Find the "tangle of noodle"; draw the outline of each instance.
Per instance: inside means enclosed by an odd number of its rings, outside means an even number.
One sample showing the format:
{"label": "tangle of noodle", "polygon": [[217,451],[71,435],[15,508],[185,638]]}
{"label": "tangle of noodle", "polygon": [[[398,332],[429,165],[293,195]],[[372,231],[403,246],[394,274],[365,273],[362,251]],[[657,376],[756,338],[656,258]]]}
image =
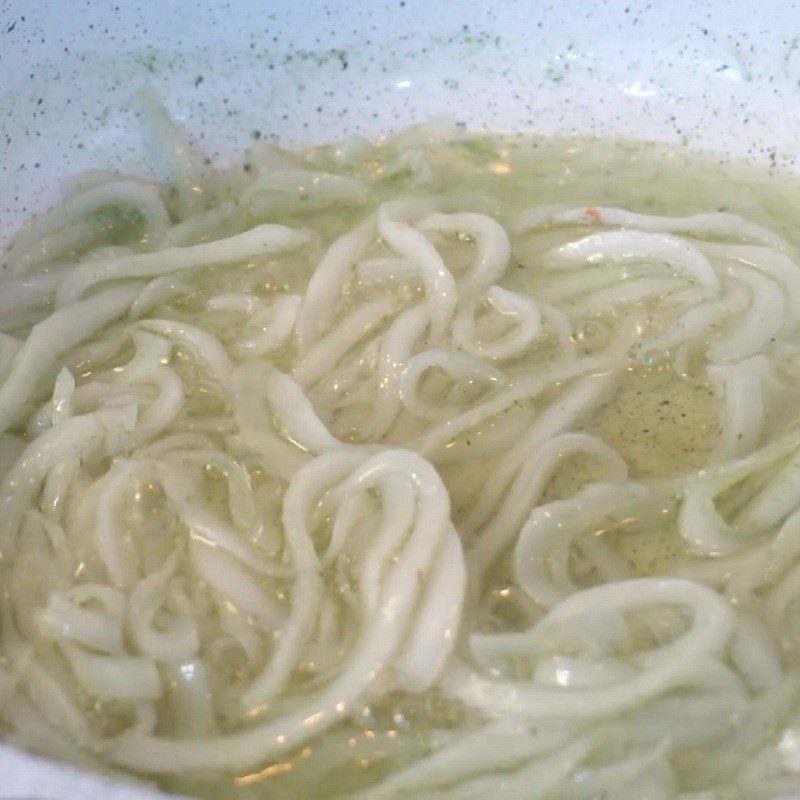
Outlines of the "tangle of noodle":
{"label": "tangle of noodle", "polygon": [[[242,169],[209,170],[197,145],[146,95],[146,115],[165,148],[174,186],[95,172],[75,184],[62,203],[23,227],[4,255],[8,272],[0,282],[0,737],[38,753],[93,769],[126,770],[181,792],[231,800],[349,796],[361,798],[762,798],[800,794],[800,298],[797,227],[770,216],[756,201],[762,189],[719,180],[695,196],[665,177],[676,165],[652,152],[662,184],[613,148],[630,178],[599,191],[600,159],[542,141],[469,137],[447,125],[411,129],[374,146],[360,140],[294,154],[262,143],[248,153]],[[600,193],[608,205],[583,206],[586,195]],[[571,165],[567,204],[561,162]]]}

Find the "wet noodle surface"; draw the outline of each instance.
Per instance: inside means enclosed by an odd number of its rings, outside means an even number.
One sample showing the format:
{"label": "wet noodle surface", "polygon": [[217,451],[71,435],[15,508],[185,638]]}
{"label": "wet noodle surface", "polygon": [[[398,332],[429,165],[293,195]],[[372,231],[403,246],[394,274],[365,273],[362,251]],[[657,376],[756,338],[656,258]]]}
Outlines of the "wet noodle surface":
{"label": "wet noodle surface", "polygon": [[648,145],[523,137],[475,137],[443,125],[410,129],[376,145],[356,140],[297,153],[259,144],[226,171],[210,166],[193,143],[152,109],[174,161],[172,183],[96,173],[76,182],[62,204],[25,225],[5,253],[0,289],[0,732],[8,742],[84,767],[152,780],[164,788],[208,798],[770,798],[800,791],[800,427],[800,268],[797,249],[800,196],[796,182]]}

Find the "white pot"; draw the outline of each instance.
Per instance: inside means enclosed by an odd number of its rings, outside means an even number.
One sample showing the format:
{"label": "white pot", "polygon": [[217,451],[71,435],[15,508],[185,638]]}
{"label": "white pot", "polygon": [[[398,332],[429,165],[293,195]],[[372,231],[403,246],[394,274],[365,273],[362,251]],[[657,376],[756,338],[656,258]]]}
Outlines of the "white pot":
{"label": "white pot", "polygon": [[[204,3],[179,1],[9,0],[0,14],[0,242],[28,215],[53,201],[62,178],[89,168],[105,167],[127,171],[157,171],[132,100],[139,88],[151,83],[173,114],[202,139],[209,154],[221,160],[246,146],[256,131],[290,144],[318,142],[356,134],[374,135],[436,115],[451,116],[475,129],[559,131],[666,140],[793,169],[800,139],[800,11],[789,0],[555,0],[551,2],[390,0],[284,0]],[[152,795],[124,784],[113,784],[0,746],[0,796],[59,800],[131,800]]]}

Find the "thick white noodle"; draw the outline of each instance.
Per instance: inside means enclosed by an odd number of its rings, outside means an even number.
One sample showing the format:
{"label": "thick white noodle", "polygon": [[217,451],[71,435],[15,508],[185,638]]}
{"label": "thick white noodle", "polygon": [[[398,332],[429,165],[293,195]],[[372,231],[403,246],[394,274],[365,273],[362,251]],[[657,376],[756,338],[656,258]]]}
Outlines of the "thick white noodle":
{"label": "thick white noodle", "polygon": [[103,449],[110,455],[114,455],[126,444],[125,437],[135,427],[136,407],[124,407],[117,409],[102,409],[86,415],[71,418],[32,441],[25,449],[13,467],[6,473],[0,492],[0,510],[2,514],[0,528],[0,553],[7,554],[13,549],[18,529],[27,509],[50,471],[65,459],[72,457],[84,457]]}
{"label": "thick white noodle", "polygon": [[787,309],[795,326],[800,318],[800,265],[787,254],[768,247],[761,247],[749,245],[723,245],[704,243],[700,247],[709,257],[727,262],[734,261],[762,272],[778,282],[785,291],[787,299]]}
{"label": "thick white noodle", "polygon": [[264,387],[266,397],[270,403],[279,425],[286,436],[303,449],[315,455],[347,447],[331,435],[323,423],[316,414],[311,403],[298,383],[289,376],[274,370],[269,372]]}
{"label": "thick white noodle", "polygon": [[550,253],[554,266],[561,269],[576,269],[584,265],[616,260],[662,263],[678,274],[683,274],[696,281],[707,297],[716,297],[720,291],[720,283],[713,266],[697,247],[679,238],[666,234],[656,234],[634,231],[611,231],[587,236],[556,248]]}
{"label": "thick white noodle", "polygon": [[151,278],[212,265],[232,264],[249,259],[297,249],[310,241],[309,234],[283,226],[265,224],[228,238],[189,247],[175,247],[155,253],[139,254],[108,260],[78,264],[60,281],[56,290],[56,305],[60,307],[75,302],[93,286],[106,281],[130,278]]}
{"label": "thick white noodle", "polygon": [[137,181],[121,180],[103,184],[86,189],[45,214],[36,218],[19,232],[5,255],[5,262],[12,275],[25,274],[45,262],[57,261],[77,250],[91,245],[100,237],[102,229],[99,224],[91,222],[91,216],[107,208],[129,207],[141,215],[144,223],[143,238],[152,249],[158,245],[170,224],[169,216],[156,186]]}
{"label": "thick white noodle", "polygon": [[325,375],[331,372],[348,352],[396,311],[396,305],[390,298],[378,297],[359,306],[347,315],[327,334],[318,340],[298,362],[292,370],[294,379],[307,390]]}
{"label": "thick white noodle", "polygon": [[[557,399],[543,409],[508,452],[496,471],[487,479],[469,515],[463,523],[464,530],[469,533],[477,531],[490,517],[525,461],[544,441],[571,428],[582,421],[593,411],[609,400],[620,376],[616,370],[598,374],[584,375],[585,370],[578,370],[582,363],[577,359],[569,364],[575,367],[565,371],[565,377],[571,373],[581,375]],[[595,362],[592,366],[600,369],[604,366],[602,362]],[[536,396],[539,392],[527,396]]]}
{"label": "thick white noodle", "polygon": [[768,376],[769,364],[764,356],[755,356],[734,364],[709,366],[708,373],[723,399],[720,415],[720,437],[709,459],[717,462],[739,457],[748,453],[758,446],[765,420],[764,379]]}
{"label": "thick white noodle", "polygon": [[572,498],[535,508],[520,531],[514,551],[513,563],[516,582],[536,603],[550,608],[576,590],[568,575],[568,561],[570,547],[576,536],[601,529],[592,526],[601,525],[611,515],[625,511],[651,499],[653,492],[649,487],[632,482],[616,484],[594,483]]}
{"label": "thick white noodle", "polygon": [[250,295],[220,295],[209,300],[208,307],[212,310],[229,309],[236,310],[236,304],[242,304],[238,308],[251,316],[250,326],[253,330],[235,342],[235,354],[241,358],[265,355],[281,348],[290,337],[294,329],[298,310],[302,301],[298,295],[284,295],[274,298],[269,305]]}
{"label": "thick white noodle", "polygon": [[423,231],[435,231],[460,234],[466,233],[474,237],[477,243],[477,251],[474,263],[466,277],[459,282],[458,290],[462,297],[468,297],[493,285],[502,278],[506,270],[510,256],[511,248],[508,237],[503,227],[489,216],[472,213],[443,214],[436,213],[421,219],[416,227]]}
{"label": "thick white noodle", "polygon": [[461,380],[472,385],[480,383],[489,388],[508,384],[508,379],[498,370],[473,357],[457,351],[448,351],[437,349],[423,351],[410,358],[403,369],[399,390],[400,398],[409,410],[418,416],[431,420],[436,420],[448,416],[450,409],[442,403],[434,404],[422,399],[419,385],[428,369],[437,367],[455,381]]}
{"label": "thick white noodle", "polygon": [[310,279],[301,305],[297,313],[295,331],[299,349],[302,354],[329,329],[349,278],[354,267],[375,235],[375,222],[371,217],[332,244]]}
{"label": "thick white noodle", "polygon": [[158,306],[175,298],[191,295],[194,291],[194,287],[186,282],[167,276],[162,276],[149,281],[136,299],[131,305],[129,316],[132,320],[136,320]]}
{"label": "thick white noodle", "polygon": [[410,225],[414,217],[434,207],[432,201],[405,201],[399,200],[385,204],[378,209],[378,228],[381,235],[388,245],[400,255],[416,264],[420,270],[425,285],[431,312],[431,333],[435,339],[443,336],[452,319],[457,301],[457,292],[454,279],[438,252],[425,236]]}
{"label": "thick white noodle", "polygon": [[224,385],[229,385],[233,374],[234,366],[227,352],[217,338],[203,329],[187,323],[165,319],[148,319],[137,323],[146,330],[156,332],[168,338],[173,339],[190,350],[201,366],[215,379]]}
{"label": "thick white noodle", "polygon": [[777,282],[756,271],[745,267],[731,267],[727,270],[735,279],[744,283],[749,287],[751,296],[750,307],[739,324],[720,338],[712,340],[709,350],[710,358],[715,361],[728,361],[746,358],[762,351],[768,343],[776,337],[784,323],[785,307],[784,293]]}
{"label": "thick white noodle", "polygon": [[476,336],[475,316],[479,305],[484,298],[477,297],[471,302],[467,302],[461,305],[453,321],[453,340],[456,345],[474,355],[499,361],[520,357],[540,335],[542,330],[542,315],[536,303],[530,298],[519,293],[509,291],[493,284],[488,290],[485,299],[492,309],[502,316],[510,318],[514,324],[513,329],[501,337],[489,342],[479,341]]}
{"label": "thick white noodle", "polygon": [[[577,185],[602,196],[618,195],[616,183],[582,174],[584,153],[572,152],[531,179],[523,145],[417,130],[372,146],[364,140],[292,153],[262,141],[234,169],[213,170],[189,137],[150,103],[175,182],[171,187],[101,172],[81,178],[61,205],[24,228],[7,254],[9,275],[0,281],[0,727],[10,743],[94,769],[123,769],[189,793],[300,796],[336,791],[358,798],[683,798],[737,791],[744,797],[792,795],[798,784],[800,529],[800,263],[789,239],[730,211],[659,217],[610,206],[519,206]],[[784,200],[755,189],[713,202],[768,210]],[[652,165],[636,158],[635,201],[643,209]],[[553,144],[539,141],[530,153],[548,160]],[[667,179],[664,205],[677,188]]]}
{"label": "thick white noodle", "polygon": [[708,555],[720,555],[730,553],[742,548],[749,537],[758,531],[728,523],[716,507],[716,498],[726,490],[745,480],[759,470],[775,465],[794,453],[800,445],[800,433],[795,431],[739,460],[727,462],[700,475],[689,483],[681,509],[678,523],[680,532],[696,552]]}
{"label": "thick white noodle", "polygon": [[378,384],[372,419],[368,429],[371,438],[380,439],[386,434],[395,420],[401,405],[400,386],[404,369],[415,347],[429,326],[432,318],[431,302],[424,302],[401,313],[391,324],[381,340],[378,362],[378,373],[380,377]]}
{"label": "thick white noodle", "polygon": [[443,747],[424,759],[414,762],[406,768],[396,771],[377,786],[355,795],[360,800],[375,800],[394,797],[401,792],[421,791],[450,785],[479,774],[513,767],[531,758],[551,751],[563,745],[568,739],[568,735],[563,733],[543,734],[531,734],[524,723],[507,720],[491,723]]}
{"label": "thick white noodle", "polygon": [[148,87],[140,91],[137,98],[159,150],[165,160],[173,181],[177,197],[177,209],[180,219],[198,213],[204,208],[205,202],[202,180],[205,169],[203,154],[185,130],[171,118],[153,90]]}
{"label": "thick white noodle", "polygon": [[543,491],[563,460],[579,453],[597,459],[603,466],[605,479],[611,481],[624,481],[628,475],[627,465],[616,452],[598,438],[582,433],[565,433],[551,438],[534,451],[522,466],[497,514],[485,527],[468,555],[472,581],[480,577],[502,551],[508,547],[517,536],[521,542],[528,526],[522,527],[530,510],[540,498]]}
{"label": "thick white noodle", "polygon": [[9,331],[21,326],[30,320],[32,324],[46,316],[48,305],[53,299],[56,288],[63,275],[59,268],[50,268],[49,270],[16,277],[0,277],[0,330]]}
{"label": "thick white noodle", "polygon": [[650,215],[633,212],[620,208],[596,206],[588,206],[571,208],[563,206],[538,206],[518,212],[509,222],[510,231],[517,234],[538,228],[557,225],[584,224],[627,228],[656,233],[683,233],[701,237],[729,238],[736,240],[747,239],[781,249],[788,248],[787,242],[771,230],[730,212],[719,212],[701,213],[683,217],[673,217]]}
{"label": "thick white noodle", "polygon": [[521,681],[497,681],[483,677],[463,665],[454,664],[443,680],[444,691],[492,716],[506,715],[528,719],[585,719],[618,712],[682,685],[695,681],[697,667],[708,664],[708,657],[717,655],[729,642],[735,626],[734,612],[724,598],[699,584],[680,579],[643,578],[604,585],[577,592],[565,598],[527,632],[518,635],[520,652],[530,652],[531,645],[559,624],[575,621],[600,609],[606,614],[646,607],[653,604],[679,604],[692,611],[691,627],[634,676],[605,682],[598,686],[567,688],[547,686]]}
{"label": "thick white noodle", "polygon": [[[387,566],[378,607],[365,621],[357,641],[336,678],[322,690],[305,698],[297,709],[241,732],[207,739],[172,739],[134,731],[126,732],[110,745],[109,756],[114,763],[137,769],[155,769],[161,772],[181,772],[194,768],[243,768],[297,746],[344,717],[400,648],[430,570],[434,570],[436,556],[450,532],[448,497],[441,481],[427,462],[409,451],[388,450],[370,457],[354,451],[319,456],[295,477],[287,491],[284,508],[286,540],[297,577],[292,589],[291,611],[267,670],[245,694],[244,703],[264,702],[284,685],[312,631],[324,589],[319,574],[319,562],[305,522],[319,491],[340,481],[336,493],[344,496],[356,489],[363,491],[379,487],[386,477],[399,474],[411,479],[417,499],[416,517],[396,560]],[[453,642],[452,613],[446,613],[435,636]]]}
{"label": "thick white noodle", "polygon": [[110,322],[126,313],[139,291],[139,285],[122,285],[102,292],[92,297],[59,310],[34,327],[26,341],[16,353],[9,373],[0,387],[0,433],[7,431],[9,427],[18,422],[23,414],[30,411],[27,405],[39,395],[41,385],[49,376],[61,355],[87,339]]}

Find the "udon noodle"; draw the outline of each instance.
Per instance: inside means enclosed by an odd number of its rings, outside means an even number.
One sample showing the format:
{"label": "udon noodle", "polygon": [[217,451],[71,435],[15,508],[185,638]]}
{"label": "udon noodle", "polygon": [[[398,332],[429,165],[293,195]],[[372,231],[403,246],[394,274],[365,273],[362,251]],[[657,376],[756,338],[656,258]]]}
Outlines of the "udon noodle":
{"label": "udon noodle", "polygon": [[173,157],[170,183],[99,172],[74,182],[59,206],[25,224],[5,252],[0,304],[0,732],[5,741],[56,759],[210,798],[259,798],[770,798],[800,794],[800,209],[792,183],[646,146],[470,135],[444,124],[409,130],[373,145],[361,140],[294,153],[260,142],[229,170],[212,168],[182,131],[153,106],[150,120]]}

